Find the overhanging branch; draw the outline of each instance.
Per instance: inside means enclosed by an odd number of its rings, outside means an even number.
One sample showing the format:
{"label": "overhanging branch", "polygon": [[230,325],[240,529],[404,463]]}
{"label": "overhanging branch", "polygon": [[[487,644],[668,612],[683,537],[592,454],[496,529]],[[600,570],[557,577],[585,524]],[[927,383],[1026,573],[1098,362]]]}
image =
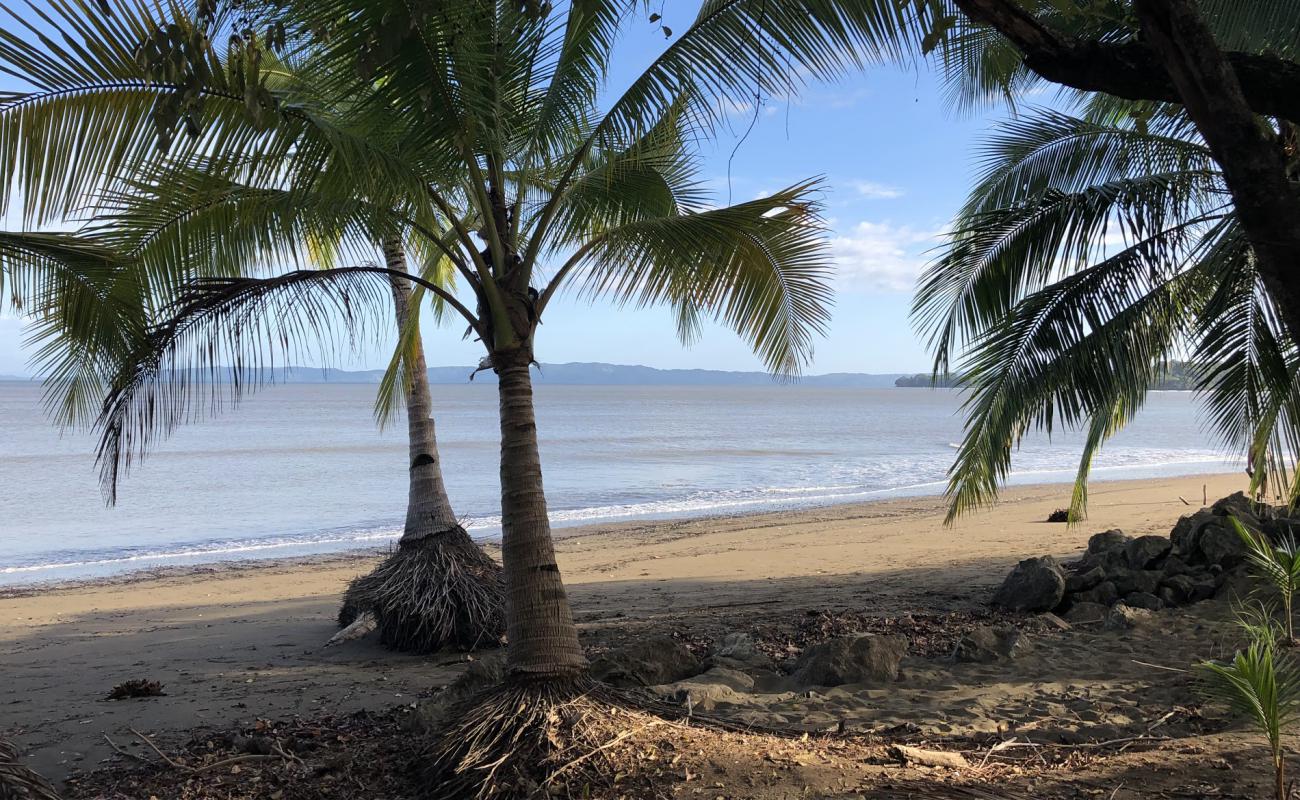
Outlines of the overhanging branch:
{"label": "overhanging branch", "polygon": [[[995,28],[1022,52],[1026,67],[1048,81],[1086,91],[1101,92],[1126,99],[1182,103],[1182,98],[1159,56],[1149,44],[1142,42],[1108,43],[1078,40],[1050,29],[1012,0],[955,0],[956,5],[972,20]],[[1223,54],[1237,75],[1248,105],[1256,113],[1300,122],[1300,63],[1272,56],[1233,51]]]}

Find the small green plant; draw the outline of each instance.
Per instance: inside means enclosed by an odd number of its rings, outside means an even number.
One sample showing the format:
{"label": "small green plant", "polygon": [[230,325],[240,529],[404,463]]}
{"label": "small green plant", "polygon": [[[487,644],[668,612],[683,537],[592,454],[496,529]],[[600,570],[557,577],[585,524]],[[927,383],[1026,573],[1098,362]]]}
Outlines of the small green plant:
{"label": "small green plant", "polygon": [[1287,800],[1289,793],[1285,776],[1285,762],[1282,735],[1300,712],[1300,674],[1291,660],[1266,643],[1254,641],[1227,663],[1203,662],[1197,666],[1205,694],[1228,705],[1235,711],[1249,718],[1267,738],[1274,767],[1276,800]]}
{"label": "small green plant", "polygon": [[1287,634],[1285,628],[1278,618],[1277,608],[1275,602],[1254,598],[1246,600],[1234,602],[1233,611],[1235,620],[1239,628],[1244,632],[1251,643],[1258,644],[1271,648],[1275,648],[1285,643]]}
{"label": "small green plant", "polygon": [[1275,545],[1263,533],[1251,531],[1234,517],[1229,519],[1247,548],[1247,558],[1257,577],[1271,584],[1277,591],[1281,602],[1287,644],[1296,644],[1293,622],[1293,601],[1300,589],[1300,548],[1293,537],[1287,534]]}

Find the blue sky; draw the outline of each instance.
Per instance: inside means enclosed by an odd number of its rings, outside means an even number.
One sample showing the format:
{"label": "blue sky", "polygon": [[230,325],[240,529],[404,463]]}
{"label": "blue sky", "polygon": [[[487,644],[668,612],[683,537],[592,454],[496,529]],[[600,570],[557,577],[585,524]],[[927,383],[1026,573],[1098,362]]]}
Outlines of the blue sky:
{"label": "blue sky", "polygon": [[[792,101],[775,100],[730,114],[731,128],[706,147],[704,176],[719,202],[746,200],[816,175],[827,178],[826,211],[837,269],[834,317],[828,335],[816,343],[815,361],[808,372],[912,372],[926,369],[930,361],[908,318],[913,282],[942,230],[960,204],[973,173],[973,146],[999,117],[1000,111],[974,116],[954,113],[935,77],[922,68],[877,67],[853,74],[833,85],[813,84]],[[659,310],[634,310],[564,296],[549,308],[537,341],[539,359],[546,362],[591,361],[734,370],[761,369],[761,364],[732,332],[711,326],[699,342],[688,348],[678,343],[669,314]],[[656,25],[634,21],[623,34],[610,89],[619,89],[665,45]],[[478,344],[459,340],[460,328],[426,333],[426,346],[430,365],[471,364],[482,355]],[[27,374],[21,320],[0,317],[0,374]],[[680,30],[688,26],[695,2],[684,2],[665,13],[667,23]],[[386,354],[376,351],[343,361],[340,366],[371,369],[386,364]],[[740,140],[753,120],[753,130]]]}

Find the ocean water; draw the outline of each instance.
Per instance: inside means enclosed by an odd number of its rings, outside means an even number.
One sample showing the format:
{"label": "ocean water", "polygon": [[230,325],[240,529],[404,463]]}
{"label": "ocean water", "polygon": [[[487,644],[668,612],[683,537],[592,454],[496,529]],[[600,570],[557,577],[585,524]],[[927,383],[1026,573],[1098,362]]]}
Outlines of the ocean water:
{"label": "ocean water", "polygon": [[[165,565],[324,553],[386,545],[400,534],[407,491],[404,420],[380,433],[371,416],[374,387],[354,383],[274,386],[215,418],[181,428],[124,480],[114,508],[103,505],[89,434],[61,434],[43,417],[39,386],[0,382],[0,585],[96,576]],[[727,514],[939,493],[961,436],[959,397],[953,391],[917,389],[840,389],[801,387],[572,386],[538,385],[537,406],[546,489],[555,526],[650,518]],[[475,536],[493,536],[499,525],[495,386],[433,386],[440,447],[452,502]],[[1095,478],[1144,477],[1237,469],[1199,423],[1195,401],[1188,393],[1154,393],[1136,423],[1102,450]],[[1071,481],[1080,450],[1080,434],[1028,439],[1013,463],[1013,482]]]}

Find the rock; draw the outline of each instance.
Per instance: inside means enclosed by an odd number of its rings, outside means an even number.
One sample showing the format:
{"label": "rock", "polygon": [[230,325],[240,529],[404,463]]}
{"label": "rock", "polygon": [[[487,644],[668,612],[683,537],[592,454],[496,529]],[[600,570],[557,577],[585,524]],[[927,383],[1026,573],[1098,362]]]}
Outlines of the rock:
{"label": "rock", "polygon": [[1116,529],[1096,534],[1090,537],[1087,549],[1081,563],[1085,568],[1100,567],[1107,569],[1118,567],[1126,567],[1128,563],[1126,548],[1131,539],[1120,530]]}
{"label": "rock", "polygon": [[1234,517],[1244,524],[1253,529],[1259,529],[1261,517],[1267,512],[1267,506],[1256,503],[1240,491],[1216,501],[1211,508],[1212,512],[1221,517]]}
{"label": "rock", "polygon": [[1136,570],[1145,570],[1152,567],[1171,551],[1172,544],[1169,538],[1155,535],[1148,535],[1131,540],[1126,547],[1126,554],[1129,568]]}
{"label": "rock", "polygon": [[1193,593],[1195,582],[1189,574],[1176,574],[1171,576],[1167,575],[1161,582],[1161,590],[1168,590],[1176,598],[1176,602],[1189,602]]}
{"label": "rock", "polygon": [[1229,569],[1244,562],[1248,550],[1237,531],[1228,523],[1205,525],[1201,532],[1198,541],[1198,548],[1203,560],[1207,563]]}
{"label": "rock", "polygon": [[1260,530],[1274,542],[1281,542],[1288,539],[1300,540],[1300,518],[1288,517],[1277,517],[1272,519],[1262,520],[1260,524]]}
{"label": "rock", "polygon": [[719,705],[743,705],[750,699],[729,686],[719,683],[702,683],[694,681],[683,681],[666,685],[650,687],[651,691],[668,700],[697,710],[712,711]]}
{"label": "rock", "polygon": [[707,683],[725,685],[739,692],[750,692],[754,690],[755,678],[741,671],[727,667],[715,666],[700,674],[678,683]]}
{"label": "rock", "polygon": [[957,662],[968,663],[991,663],[1006,659],[1012,659],[1023,653],[1027,646],[1026,640],[1019,630],[1011,626],[978,626],[961,637],[954,650],[953,657]]}
{"label": "rock", "polygon": [[992,600],[993,604],[1013,611],[1049,611],[1055,609],[1062,601],[1065,591],[1065,579],[1063,571],[1056,559],[1050,556],[1022,560],[1006,578]]}
{"label": "rock", "polygon": [[[1091,589],[1072,596],[1075,604],[1093,604],[1108,607],[1117,601],[1120,595],[1114,583],[1110,581],[1104,581]],[[1067,621],[1071,618],[1067,615]]]}
{"label": "rock", "polygon": [[1182,598],[1174,590],[1167,586],[1161,585],[1157,591],[1157,596],[1166,607],[1176,606],[1183,602]]}
{"label": "rock", "polygon": [[591,675],[598,680],[623,688],[669,684],[697,674],[701,671],[703,666],[684,644],[668,636],[651,636],[607,653],[591,664]]}
{"label": "rock", "polygon": [[1108,552],[1124,549],[1131,539],[1119,529],[1113,529],[1092,535],[1089,539],[1086,553],[1092,555],[1097,555]]}
{"label": "rock", "polygon": [[1093,588],[1104,580],[1106,576],[1105,570],[1099,565],[1085,571],[1071,572],[1066,575],[1065,591],[1070,594],[1081,592]]}
{"label": "rock", "polygon": [[1035,617],[1045,625],[1062,631],[1072,629],[1070,623],[1055,614],[1051,612],[1044,612]]}
{"label": "rock", "polygon": [[1199,541],[1203,528],[1209,524],[1217,524],[1221,519],[1208,509],[1203,509],[1192,514],[1181,517],[1172,529],[1170,537],[1174,553],[1191,564],[1200,560]]}
{"label": "rock", "polygon": [[1207,599],[1211,597],[1225,598],[1231,600],[1242,600],[1246,598],[1259,586],[1259,582],[1243,570],[1234,570],[1220,574],[1218,580],[1212,576],[1207,576],[1196,583],[1196,591],[1198,599]]}
{"label": "rock", "polygon": [[1166,577],[1182,575],[1185,575],[1191,572],[1191,567],[1181,558],[1177,555],[1171,554],[1166,558],[1162,568],[1162,572]]}
{"label": "rock", "polygon": [[1079,602],[1074,604],[1066,614],[1065,619],[1073,625],[1083,625],[1103,622],[1109,610],[1109,606],[1091,602]]}
{"label": "rock", "polygon": [[1108,611],[1104,621],[1104,629],[1109,630],[1115,630],[1120,631],[1132,629],[1151,622],[1154,616],[1153,612],[1147,609],[1131,607],[1119,602]]}
{"label": "rock", "polygon": [[1125,605],[1131,608],[1137,608],[1158,611],[1164,607],[1163,601],[1157,596],[1153,594],[1144,592],[1134,592],[1124,596],[1121,602]]}
{"label": "rock", "polygon": [[1121,569],[1108,572],[1108,580],[1114,585],[1120,597],[1135,592],[1154,594],[1161,580],[1161,573],[1153,570],[1141,570]]}
{"label": "rock", "polygon": [[886,636],[865,635],[853,637],[840,637],[808,648],[796,662],[793,679],[799,686],[824,686],[829,687],[852,683],[888,683],[897,680],[900,663],[907,650],[907,640],[901,636]]}
{"label": "rock", "polygon": [[734,632],[725,635],[721,643],[710,659],[710,664],[738,669],[757,669],[771,671],[774,667],[771,659],[757,648],[751,635],[743,632]]}

